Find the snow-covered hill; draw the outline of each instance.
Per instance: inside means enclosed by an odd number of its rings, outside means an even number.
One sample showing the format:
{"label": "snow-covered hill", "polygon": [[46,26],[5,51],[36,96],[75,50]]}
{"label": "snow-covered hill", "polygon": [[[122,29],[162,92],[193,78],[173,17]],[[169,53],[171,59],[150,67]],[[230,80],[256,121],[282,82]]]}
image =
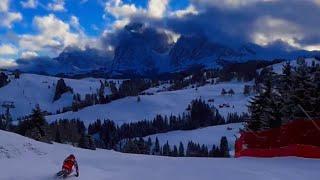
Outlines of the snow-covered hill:
{"label": "snow-covered hill", "polygon": [[[119,124],[144,120],[144,119],[151,120],[158,114],[170,116],[171,114],[178,115],[186,111],[187,106],[193,100],[197,98],[202,98],[208,103],[217,107],[222,104],[229,104],[230,107],[219,108],[219,112],[226,117],[230,113],[236,112],[240,114],[247,111],[247,107],[246,105],[251,96],[243,96],[243,88],[245,83],[237,82],[229,82],[225,83],[221,83],[213,85],[207,85],[197,88],[188,88],[183,90],[159,92],[152,95],[144,95],[140,96],[141,101],[137,103],[137,97],[128,97],[117,100],[107,104],[90,106],[76,112],[69,112],[45,117],[50,122],[60,119],[78,119],[83,120],[86,124],[100,119],[109,119],[114,121]],[[226,95],[222,97],[221,92],[222,88],[227,90],[232,89],[235,91],[235,95],[231,96]],[[214,99],[214,103],[208,102],[209,99]],[[153,93],[154,89],[152,89]]]}
{"label": "snow-covered hill", "polygon": [[[1,88],[0,89],[0,103],[6,101],[10,101],[14,102],[15,108],[10,111],[14,119],[30,114],[31,111],[38,103],[43,110],[54,113],[58,110],[64,107],[72,105],[73,95],[70,93],[63,94],[61,98],[53,103],[53,99],[55,91],[55,87],[59,78],[48,76],[39,75],[31,74],[22,74],[19,79],[15,79],[12,77],[10,77],[11,82],[7,85]],[[76,80],[72,79],[64,79],[67,86],[69,86],[73,89],[74,93],[79,93],[84,99],[84,95],[88,93],[96,93],[100,86],[100,83],[98,79],[89,78],[91,79]],[[106,94],[111,94],[110,89],[106,88]],[[1,108],[0,114],[3,113]]]}
{"label": "snow-covered hill", "polygon": [[[167,133],[155,134],[144,138],[146,140],[150,137],[153,143],[157,137],[159,141],[159,143],[162,147],[168,140],[168,142],[171,147],[175,144],[178,148],[181,141],[185,147],[187,147],[189,141],[192,141],[197,143],[206,145],[207,147],[211,149],[213,145],[215,145],[219,146],[221,137],[226,136],[228,140],[229,144],[230,151],[234,151],[234,144],[240,128],[244,128],[243,127],[242,123],[237,123],[233,124],[229,124],[209,127],[194,130],[184,131],[172,131]],[[227,129],[230,128],[230,130]]]}
{"label": "snow-covered hill", "polygon": [[[267,67],[271,67],[273,71],[274,72],[278,74],[282,74],[282,72],[283,66],[288,62],[284,61],[286,62],[283,62],[272,65]],[[313,62],[315,66],[320,64],[320,61],[314,58],[307,58],[306,57],[305,62],[307,66],[312,66]],[[291,66],[293,67],[297,67],[298,65],[297,60],[291,60],[293,61],[289,61]],[[259,71],[263,70],[261,69],[257,70]]]}
{"label": "snow-covered hill", "polygon": [[[201,98],[211,105],[218,107],[222,104],[229,104],[230,107],[219,108],[219,112],[226,117],[229,113],[236,112],[240,114],[247,111],[246,105],[251,96],[243,96],[243,88],[245,84],[250,84],[252,83],[231,82],[221,83],[212,85],[210,84],[197,88],[188,87],[184,89],[175,91],[168,91],[169,84],[163,84],[159,86],[148,89],[145,93],[154,95],[140,95],[141,102],[137,102],[137,97],[127,97],[116,100],[108,104],[90,106],[76,112],[68,112],[60,114],[56,114],[57,110],[61,110],[64,107],[72,106],[73,94],[69,93],[64,93],[59,100],[53,101],[56,85],[59,78],[50,76],[30,74],[23,73],[18,80],[10,75],[10,83],[0,89],[0,104],[6,101],[12,101],[16,107],[10,110],[14,120],[30,114],[33,108],[38,104],[42,110],[55,114],[46,117],[49,122],[64,118],[69,119],[78,118],[88,124],[98,119],[110,119],[115,121],[120,124],[126,122],[140,121],[145,119],[152,120],[158,114],[170,116],[171,114],[178,115],[186,111],[188,104],[193,100],[197,98]],[[100,80],[104,81],[104,79],[88,78],[77,80],[64,78],[66,85],[71,87],[74,93],[80,93],[82,100],[86,94],[96,93],[100,86]],[[227,90],[232,89],[236,92],[234,96],[220,96],[222,88]],[[106,80],[116,82],[116,87],[119,87],[123,80],[113,79]],[[105,88],[105,94],[110,94],[111,92],[109,88]],[[5,113],[2,107],[0,114]],[[209,99],[214,99],[214,102],[209,102]]]}
{"label": "snow-covered hill", "polygon": [[68,145],[56,144],[45,144],[11,133],[0,131],[0,167],[1,171],[0,176],[0,180],[14,180],[18,179],[29,180],[42,180],[55,179],[54,174],[61,169],[61,164],[65,157],[71,153],[75,154],[78,160],[80,171],[80,178],[71,177],[68,179],[91,180],[89,179],[102,180],[110,179],[117,180],[161,180],[165,179],[172,180],[192,180],[196,179],[207,180],[217,179],[234,180],[248,180],[252,179],[257,180],[268,180],[272,179],[283,180],[318,180],[320,173],[319,174],[320,161],[313,159],[293,158],[295,157],[266,159],[254,158],[241,158],[237,159],[229,158],[182,158],[164,157],[140,155],[124,154],[112,151],[104,150],[99,149],[95,151],[76,148]]}

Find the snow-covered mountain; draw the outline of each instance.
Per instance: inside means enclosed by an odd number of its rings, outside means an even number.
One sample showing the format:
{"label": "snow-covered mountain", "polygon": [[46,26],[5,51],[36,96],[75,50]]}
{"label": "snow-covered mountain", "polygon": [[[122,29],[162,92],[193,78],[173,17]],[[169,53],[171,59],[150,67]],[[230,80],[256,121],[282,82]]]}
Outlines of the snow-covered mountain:
{"label": "snow-covered mountain", "polygon": [[141,155],[125,154],[107,150],[98,149],[94,151],[76,148],[69,145],[57,144],[46,144],[15,134],[3,131],[0,131],[0,169],[1,167],[0,180],[7,180],[19,179],[28,180],[42,180],[55,179],[54,174],[61,170],[62,163],[65,157],[72,153],[76,156],[79,165],[80,173],[79,178],[71,177],[68,179],[73,179],[86,180],[90,179],[101,180],[109,179],[124,180],[146,180],[151,179],[155,180],[172,179],[194,180],[195,179],[210,180],[214,177],[219,179],[232,180],[236,179],[241,180],[255,179],[256,180],[284,179],[297,180],[307,179],[308,180],[318,180],[320,162],[319,160],[290,157],[286,158],[274,158],[270,159],[252,158],[181,158]]}
{"label": "snow-covered mountain", "polygon": [[115,49],[112,67],[111,68],[111,72],[114,74],[118,72],[121,73],[144,74],[153,73],[157,73],[160,69],[165,68],[163,65],[159,67],[159,62],[166,61],[162,54],[167,52],[170,47],[170,43],[168,42],[167,35],[163,32],[157,31],[156,29],[144,27],[141,23],[136,23],[125,26],[124,30],[121,33],[119,42]]}
{"label": "snow-covered mountain", "polygon": [[206,37],[201,35],[182,35],[174,42],[171,34],[162,30],[146,26],[140,23],[134,23],[126,26],[119,33],[115,39],[113,51],[100,50],[88,47],[83,50],[73,47],[67,47],[57,58],[42,57],[38,57],[31,59],[17,59],[18,68],[26,72],[57,74],[61,73],[70,74],[75,74],[88,73],[92,71],[97,71],[101,73],[112,75],[125,75],[129,76],[134,75],[149,76],[179,71],[191,68],[200,65],[209,68],[216,68],[221,66],[225,61],[232,62],[244,62],[252,60],[266,60],[283,59],[290,60],[295,59],[300,56],[309,57],[313,57],[319,55],[320,53],[316,51],[307,51],[290,48],[283,44],[277,43],[264,47],[250,43],[245,43],[239,46],[231,45],[226,42],[219,43],[213,42]]}
{"label": "snow-covered mountain", "polygon": [[69,67],[70,69],[66,72],[74,72],[89,71],[94,69],[98,69],[102,67],[110,66],[111,63],[110,58],[110,54],[104,51],[93,48],[87,48],[84,50],[74,47],[67,47],[58,57],[54,58],[57,61],[63,66]]}
{"label": "snow-covered mountain", "polygon": [[124,74],[129,73],[143,75],[157,74],[165,72],[170,72],[183,70],[200,65],[209,68],[216,68],[222,65],[223,61],[234,62],[244,62],[254,60],[266,60],[283,59],[290,60],[295,59],[301,56],[306,57],[314,57],[320,53],[315,51],[313,52],[288,48],[285,44],[277,43],[264,47],[251,43],[246,43],[239,46],[234,46],[228,45],[228,42],[222,43],[214,43],[204,36],[198,35],[181,35],[176,42],[168,43],[169,35],[165,33],[149,27],[147,28],[140,24],[134,24],[134,25],[126,27],[119,44],[115,48],[115,53],[113,61],[112,71],[118,72],[115,74]]}
{"label": "snow-covered mountain", "polygon": [[[175,44],[169,53],[169,57],[171,65],[177,69],[189,66],[195,64],[200,64],[204,65],[213,64],[217,64],[217,60],[223,57],[232,55],[234,56],[238,56],[237,52],[228,47],[221,44],[213,43],[206,38],[202,36],[186,36],[182,35]],[[205,60],[210,58],[209,62]]]}
{"label": "snow-covered mountain", "polygon": [[18,63],[18,69],[25,72],[56,75],[57,74],[79,74],[102,68],[109,67],[111,64],[111,57],[112,55],[105,51],[100,50],[93,48],[80,49],[76,47],[68,47],[63,51],[58,56],[54,58],[46,57],[38,57],[23,59],[19,59],[15,61]]}

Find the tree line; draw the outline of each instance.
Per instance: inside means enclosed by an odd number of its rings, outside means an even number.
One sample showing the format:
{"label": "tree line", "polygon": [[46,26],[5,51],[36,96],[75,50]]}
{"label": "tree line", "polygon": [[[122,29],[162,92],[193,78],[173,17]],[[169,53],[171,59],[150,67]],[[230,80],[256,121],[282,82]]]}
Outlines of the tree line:
{"label": "tree line", "polygon": [[145,120],[137,122],[127,123],[122,124],[121,126],[117,126],[116,123],[110,120],[103,120],[105,121],[98,120],[88,126],[88,134],[100,137],[96,140],[99,147],[104,148],[111,149],[115,149],[120,141],[124,139],[130,139],[138,137],[143,137],[148,136],[153,134],[164,133],[171,131],[180,130],[191,130],[211,126],[220,125],[228,123],[244,122],[248,118],[247,114],[238,115],[234,113],[229,114],[226,119],[220,115],[217,109],[209,107],[210,106],[200,99],[196,99],[191,102],[187,109],[187,113],[177,116],[174,115],[168,116],[157,115],[153,120]]}
{"label": "tree line", "polygon": [[145,141],[141,136],[140,138],[128,139],[120,144],[119,151],[126,153],[140,154],[155,155],[163,156],[180,157],[230,157],[229,151],[229,147],[227,137],[223,136],[220,141],[220,146],[213,145],[210,150],[207,145],[203,144],[201,145],[192,141],[188,141],[187,147],[184,147],[184,144],[180,141],[179,146],[175,145],[171,146],[168,141],[163,145],[161,146],[157,137],[153,143],[150,137]]}

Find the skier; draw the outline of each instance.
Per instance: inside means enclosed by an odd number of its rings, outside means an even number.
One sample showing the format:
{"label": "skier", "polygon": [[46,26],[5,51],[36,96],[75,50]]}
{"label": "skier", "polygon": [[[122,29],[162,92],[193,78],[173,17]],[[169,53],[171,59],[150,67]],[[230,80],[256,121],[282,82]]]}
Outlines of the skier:
{"label": "skier", "polygon": [[72,154],[70,155],[64,160],[63,164],[62,169],[61,171],[57,173],[57,176],[63,176],[65,178],[71,174],[73,169],[73,165],[74,166],[76,170],[76,175],[74,176],[78,177],[79,175],[78,163],[77,162],[74,155]]}

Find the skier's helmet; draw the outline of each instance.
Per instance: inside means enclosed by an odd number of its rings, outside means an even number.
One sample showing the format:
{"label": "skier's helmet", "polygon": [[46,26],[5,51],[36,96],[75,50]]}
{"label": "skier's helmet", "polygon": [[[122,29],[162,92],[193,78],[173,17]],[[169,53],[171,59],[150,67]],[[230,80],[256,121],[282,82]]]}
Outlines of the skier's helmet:
{"label": "skier's helmet", "polygon": [[72,154],[70,154],[69,157],[71,159],[75,159],[75,156]]}

